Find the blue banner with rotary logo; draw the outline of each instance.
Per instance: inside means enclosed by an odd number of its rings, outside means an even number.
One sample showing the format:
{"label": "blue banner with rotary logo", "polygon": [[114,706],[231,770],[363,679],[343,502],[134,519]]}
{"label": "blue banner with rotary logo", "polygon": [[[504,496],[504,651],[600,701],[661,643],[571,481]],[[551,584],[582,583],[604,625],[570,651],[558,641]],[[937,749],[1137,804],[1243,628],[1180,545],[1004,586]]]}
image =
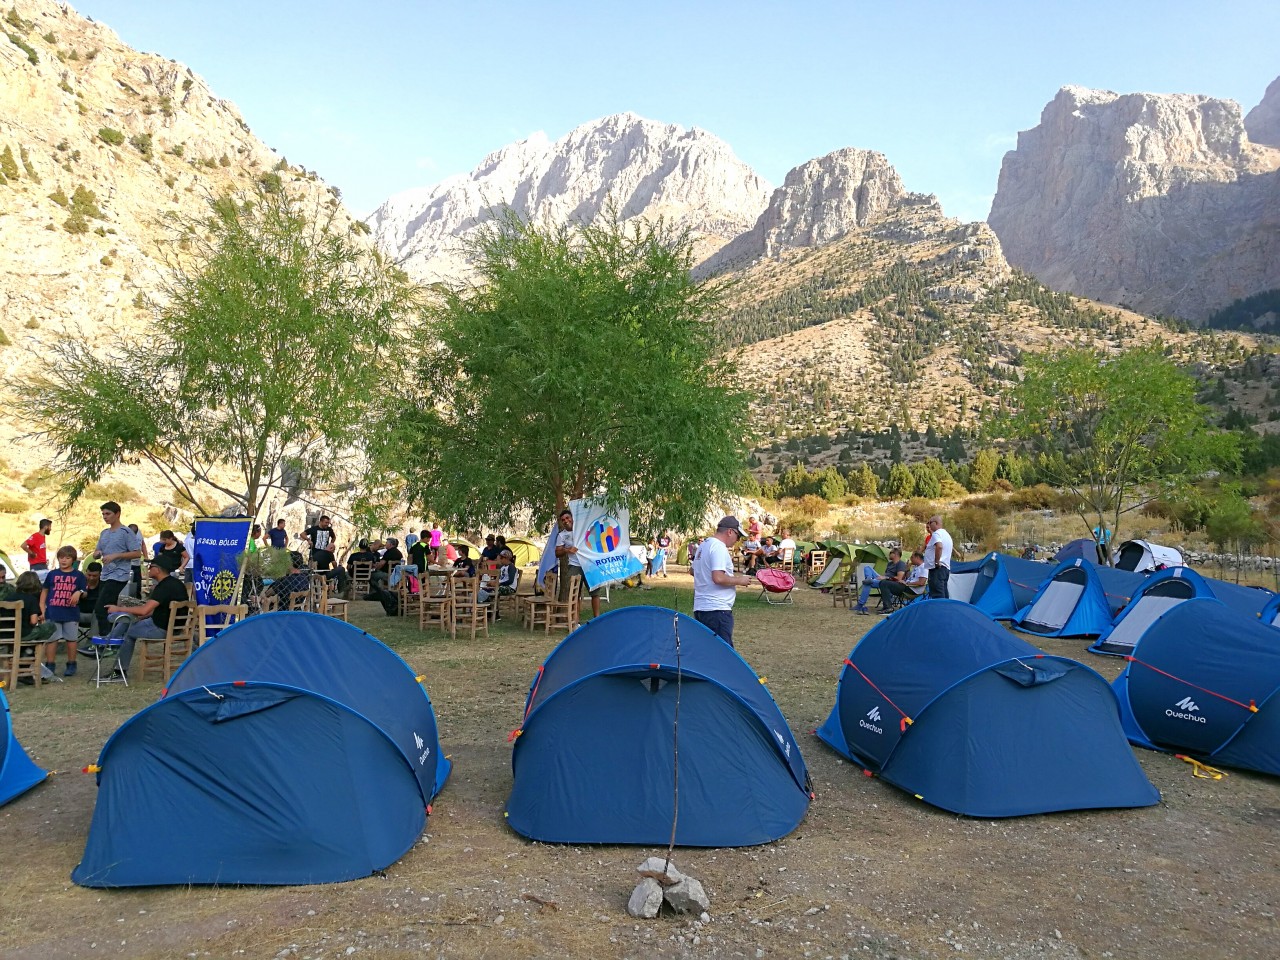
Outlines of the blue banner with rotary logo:
{"label": "blue banner with rotary logo", "polygon": [[247,517],[201,517],[195,519],[193,568],[196,602],[200,605],[225,605],[235,603],[234,596],[239,569],[239,557],[247,548],[252,519]]}
{"label": "blue banner with rotary logo", "polygon": [[615,508],[591,500],[574,500],[567,505],[573,516],[573,540],[588,589],[626,579],[643,571],[643,564],[630,552],[629,529],[629,511],[624,508]]}

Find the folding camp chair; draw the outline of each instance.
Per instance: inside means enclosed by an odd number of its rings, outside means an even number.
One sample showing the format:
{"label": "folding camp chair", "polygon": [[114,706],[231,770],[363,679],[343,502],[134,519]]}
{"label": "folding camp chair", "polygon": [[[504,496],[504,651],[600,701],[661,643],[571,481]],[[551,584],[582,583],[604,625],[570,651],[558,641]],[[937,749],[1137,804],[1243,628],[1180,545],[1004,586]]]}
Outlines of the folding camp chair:
{"label": "folding camp chair", "polygon": [[781,570],[766,568],[760,570],[757,575],[757,579],[763,588],[759,598],[770,604],[790,604],[794,602],[791,595],[796,583],[795,577],[791,573]]}
{"label": "folding camp chair", "polygon": [[103,661],[109,656],[118,656],[123,638],[108,637],[91,637],[90,643],[94,653],[95,663],[95,688],[100,688],[103,684],[116,683],[123,683],[127,688],[128,682],[126,671],[122,668],[117,671],[108,671],[105,676],[102,669]]}

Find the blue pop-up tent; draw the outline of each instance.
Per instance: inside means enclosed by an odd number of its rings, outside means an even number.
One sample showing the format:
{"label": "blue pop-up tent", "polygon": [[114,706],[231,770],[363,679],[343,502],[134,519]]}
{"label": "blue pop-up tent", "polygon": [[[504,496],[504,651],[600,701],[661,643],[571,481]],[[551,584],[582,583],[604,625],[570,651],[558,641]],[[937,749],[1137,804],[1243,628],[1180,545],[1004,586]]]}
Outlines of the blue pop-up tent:
{"label": "blue pop-up tent", "polygon": [[332,882],[365,876],[391,865],[413,846],[424,828],[432,800],[448,776],[450,765],[439,749],[434,712],[421,680],[395,652],[356,627],[330,617],[292,612],[261,615],[238,622],[198,649],[173,676],[163,698],[130,719],[106,742],[97,765],[99,792],[84,856],[71,878],[83,886],[110,887],[166,884],[294,884]]}
{"label": "blue pop-up tent", "polygon": [[1246,587],[1202,576],[1187,566],[1176,566],[1152,573],[1139,585],[1133,597],[1116,616],[1111,626],[1102,632],[1089,650],[1098,654],[1124,656],[1129,654],[1138,640],[1152,623],[1165,612],[1180,603],[1193,598],[1216,598],[1238,612],[1248,615],[1258,615],[1273,594],[1265,590]]}
{"label": "blue pop-up tent", "polygon": [[47,779],[49,774],[31,760],[17,739],[12,727],[9,703],[0,684],[0,807]]}
{"label": "blue pop-up tent", "polygon": [[1130,601],[1145,580],[1142,574],[1114,570],[1082,559],[1075,559],[1058,565],[1040,586],[1030,603],[1016,614],[1013,621],[1019,629],[1043,636],[1068,637],[1097,637],[1110,628],[1116,613]]}
{"label": "blue pop-up tent", "polygon": [[1258,614],[1261,623],[1276,627],[1280,627],[1280,595],[1277,595],[1268,602]]}
{"label": "blue pop-up tent", "polygon": [[953,565],[949,583],[949,598],[967,602],[996,619],[1011,619],[1032,600],[1043,581],[1053,572],[1053,568],[1046,564],[993,551],[978,560]]}
{"label": "blue pop-up tent", "polygon": [[804,817],[810,798],[807,771],[792,733],[764,683],[736,651],[696,620],[659,607],[635,606],[613,610],[582,625],[559,644],[535,674],[513,752],[514,783],[505,814],[512,829],[529,838],[548,842],[664,845],[671,839],[676,764],[678,755],[678,813],[675,841],[684,846],[742,846],[768,842],[790,833]]}
{"label": "blue pop-up tent", "polygon": [[1083,559],[1093,563],[1098,563],[1098,546],[1095,540],[1088,538],[1079,538],[1068,543],[1059,549],[1053,558],[1054,562],[1059,564],[1070,560]]}
{"label": "blue pop-up tent", "polygon": [[1280,776],[1280,645],[1275,628],[1264,624],[1255,617],[1236,612],[1214,598],[1191,598],[1164,613],[1146,629],[1132,652],[1128,665],[1113,685],[1120,702],[1126,732],[1133,743],[1154,749],[1181,751],[1219,763]]}
{"label": "blue pop-up tent", "polygon": [[960,601],[944,600],[910,605],[870,630],[850,654],[840,676],[834,710],[816,734],[835,750],[898,787],[942,809],[973,816],[1006,817],[1072,809],[1147,806],[1160,800],[1125,741],[1116,699],[1101,676],[1077,661],[1047,655]]}

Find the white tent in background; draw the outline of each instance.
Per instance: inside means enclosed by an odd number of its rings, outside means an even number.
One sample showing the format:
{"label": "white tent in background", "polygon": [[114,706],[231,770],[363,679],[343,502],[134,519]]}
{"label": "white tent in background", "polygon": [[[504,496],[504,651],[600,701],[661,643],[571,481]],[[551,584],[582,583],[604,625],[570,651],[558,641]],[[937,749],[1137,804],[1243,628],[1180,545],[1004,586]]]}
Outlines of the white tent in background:
{"label": "white tent in background", "polygon": [[1145,540],[1128,540],[1121,544],[1116,555],[1117,559],[1115,565],[1117,569],[1141,573],[1149,572],[1154,570],[1185,565],[1181,552],[1175,548],[1155,544]]}

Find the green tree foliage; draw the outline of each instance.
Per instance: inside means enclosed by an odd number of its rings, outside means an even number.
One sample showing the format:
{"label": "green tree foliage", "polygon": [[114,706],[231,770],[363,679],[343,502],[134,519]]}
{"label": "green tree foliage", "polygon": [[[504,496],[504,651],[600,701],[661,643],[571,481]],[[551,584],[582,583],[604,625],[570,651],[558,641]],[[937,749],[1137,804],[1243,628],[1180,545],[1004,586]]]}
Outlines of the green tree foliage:
{"label": "green tree foliage", "polygon": [[915,491],[915,479],[909,468],[901,462],[893,464],[889,471],[888,477],[882,488],[882,495],[888,499],[902,499],[911,497]]}
{"label": "green tree foliage", "polygon": [[1073,349],[1025,358],[1024,377],[1011,393],[1014,412],[997,422],[996,428],[1025,441],[1040,454],[1038,463],[1043,479],[1078,498],[1080,515],[1087,528],[1106,523],[1118,543],[1122,516],[1159,496],[1175,496],[1212,467],[1238,467],[1240,457],[1238,436],[1209,428],[1208,411],[1195,401],[1196,382],[1165,356],[1162,345],[1158,342],[1113,356],[1091,350]]}
{"label": "green tree foliage", "polygon": [[437,389],[434,397],[412,392],[389,432],[382,462],[402,478],[409,501],[463,528],[504,523],[526,508],[540,519],[569,500],[589,495],[630,506],[637,527],[695,529],[715,494],[737,487],[746,455],[748,396],[733,386],[734,370],[716,355],[707,318],[719,303],[719,289],[689,280],[694,253],[690,236],[659,224],[534,225],[510,213],[488,224],[471,248],[481,281],[474,288],[445,291],[434,315],[436,343],[422,357],[421,378]]}
{"label": "green tree foliage", "polygon": [[103,127],[98,132],[99,137],[103,142],[113,146],[121,146],[125,141],[125,137],[122,132],[113,128]]}
{"label": "green tree foliage", "polygon": [[909,467],[914,484],[914,492],[916,496],[931,499],[941,497],[942,489],[941,479],[926,463],[920,462]]}
{"label": "green tree foliage", "polygon": [[968,485],[969,491],[977,493],[988,492],[993,489],[994,483],[999,462],[999,455],[994,449],[987,447],[979,450],[975,455],[969,470]]}
{"label": "green tree foliage", "polygon": [[1236,485],[1227,484],[1219,491],[1218,495],[1208,506],[1208,511],[1204,521],[1204,528],[1210,539],[1220,551],[1233,553],[1238,557],[1251,552],[1254,547],[1266,541],[1268,532],[1260,512],[1254,510],[1250,502]]}
{"label": "green tree foliage", "polygon": [[63,494],[70,503],[115,464],[140,460],[150,462],[174,488],[204,511],[215,507],[203,491],[210,488],[253,516],[271,487],[316,488],[332,475],[343,454],[360,443],[366,421],[385,392],[376,388],[381,379],[397,379],[409,344],[420,334],[415,287],[327,212],[281,195],[258,194],[249,199],[215,198],[202,218],[169,220],[170,234],[159,246],[172,271],[148,336],[128,339],[104,359],[75,338],[59,343],[32,387],[31,408],[64,476]]}
{"label": "green tree foliage", "polygon": [[864,462],[850,475],[849,482],[850,491],[861,497],[868,498],[876,498],[878,494],[878,479],[868,463]]}
{"label": "green tree foliage", "polygon": [[18,164],[10,146],[6,145],[0,153],[0,171],[8,180],[17,180],[20,176]]}
{"label": "green tree foliage", "polygon": [[1023,461],[1017,454],[1007,451],[1000,455],[995,471],[995,480],[1002,480],[1016,488],[1023,484]]}

